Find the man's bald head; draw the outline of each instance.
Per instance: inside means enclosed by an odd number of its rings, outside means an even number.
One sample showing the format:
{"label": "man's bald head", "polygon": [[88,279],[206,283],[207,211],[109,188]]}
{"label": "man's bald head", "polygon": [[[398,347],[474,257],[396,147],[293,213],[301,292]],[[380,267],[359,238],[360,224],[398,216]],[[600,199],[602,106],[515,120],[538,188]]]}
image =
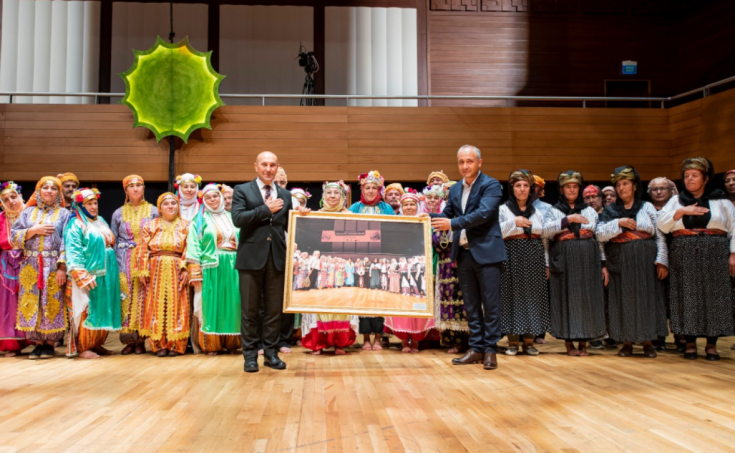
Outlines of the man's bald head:
{"label": "man's bald head", "polygon": [[264,151],[258,155],[254,164],[254,167],[259,179],[266,184],[271,184],[274,180],[279,167],[278,159],[276,155],[269,151]]}
{"label": "man's bald head", "polygon": [[255,163],[257,164],[263,160],[267,160],[275,162],[277,166],[278,164],[278,160],[277,156],[273,153],[269,151],[264,151],[260,153],[259,153],[256,159]]}

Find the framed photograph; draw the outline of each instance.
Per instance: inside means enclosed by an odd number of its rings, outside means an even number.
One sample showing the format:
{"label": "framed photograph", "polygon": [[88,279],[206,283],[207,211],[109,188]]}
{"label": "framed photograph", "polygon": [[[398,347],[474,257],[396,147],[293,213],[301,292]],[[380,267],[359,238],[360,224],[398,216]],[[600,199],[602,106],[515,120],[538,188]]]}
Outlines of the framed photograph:
{"label": "framed photograph", "polygon": [[434,316],[434,283],[430,218],[344,213],[313,212],[303,216],[292,210],[289,218],[286,271],[284,294],[284,313],[347,314],[365,316],[400,316],[429,318]]}

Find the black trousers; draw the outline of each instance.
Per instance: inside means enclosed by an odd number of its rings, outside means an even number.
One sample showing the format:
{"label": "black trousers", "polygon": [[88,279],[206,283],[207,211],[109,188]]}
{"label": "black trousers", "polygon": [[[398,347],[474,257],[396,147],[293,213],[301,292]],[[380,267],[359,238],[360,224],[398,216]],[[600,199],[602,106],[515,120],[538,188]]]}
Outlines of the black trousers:
{"label": "black trousers", "polygon": [[[293,336],[293,329],[295,314],[291,313],[281,313],[281,323],[279,331],[279,337],[277,345],[279,349],[283,347],[292,347],[291,340]],[[258,322],[258,335],[260,340],[258,345],[258,349],[264,349],[262,337],[262,323]],[[262,306],[261,306],[259,315],[262,320],[264,316],[264,312]]]}
{"label": "black trousers", "polygon": [[[243,355],[247,358],[256,356],[259,344],[259,323],[262,334],[263,349],[266,355],[277,354],[283,304],[283,293],[285,273],[276,269],[271,251],[264,267],[256,270],[239,270],[239,283],[241,298],[241,344]],[[262,318],[259,312],[262,306]]]}
{"label": "black trousers", "polygon": [[469,347],[474,351],[480,353],[497,353],[497,344],[502,336],[500,318],[500,282],[502,263],[488,264],[484,265],[476,262],[469,250],[461,248],[457,260],[457,274],[464,301],[470,333],[469,340]]}

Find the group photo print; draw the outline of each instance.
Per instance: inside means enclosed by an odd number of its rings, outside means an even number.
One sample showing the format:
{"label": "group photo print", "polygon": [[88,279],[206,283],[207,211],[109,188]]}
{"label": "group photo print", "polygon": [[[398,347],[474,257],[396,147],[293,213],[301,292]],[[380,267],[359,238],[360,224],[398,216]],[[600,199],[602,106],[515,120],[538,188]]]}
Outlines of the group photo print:
{"label": "group photo print", "polygon": [[164,0],[0,0],[0,452],[289,453],[735,453],[735,0],[279,0],[275,2]]}

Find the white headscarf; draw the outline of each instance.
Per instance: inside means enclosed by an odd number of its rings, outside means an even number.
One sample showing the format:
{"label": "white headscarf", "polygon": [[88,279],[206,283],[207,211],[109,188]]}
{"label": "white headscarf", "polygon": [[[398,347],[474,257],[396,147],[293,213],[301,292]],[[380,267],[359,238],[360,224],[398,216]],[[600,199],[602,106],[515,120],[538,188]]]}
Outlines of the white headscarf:
{"label": "white headscarf", "polygon": [[197,185],[197,189],[200,187],[197,178],[201,181],[201,179],[198,175],[194,175],[189,173],[186,173],[177,177],[178,188],[177,186],[180,209],[180,217],[190,222],[196,216],[199,206],[197,192],[192,198],[186,198],[181,189],[181,185],[185,182],[193,182]]}
{"label": "white headscarf", "polygon": [[220,200],[218,208],[212,209],[204,200],[203,203],[203,207],[211,216],[216,226],[222,237],[222,241],[218,245],[218,246],[235,244],[236,247],[238,244],[234,226],[231,219],[227,214],[225,207],[224,197],[220,191],[220,187],[215,184],[208,184],[202,191],[202,198],[203,200],[207,193],[214,191],[220,192]]}

